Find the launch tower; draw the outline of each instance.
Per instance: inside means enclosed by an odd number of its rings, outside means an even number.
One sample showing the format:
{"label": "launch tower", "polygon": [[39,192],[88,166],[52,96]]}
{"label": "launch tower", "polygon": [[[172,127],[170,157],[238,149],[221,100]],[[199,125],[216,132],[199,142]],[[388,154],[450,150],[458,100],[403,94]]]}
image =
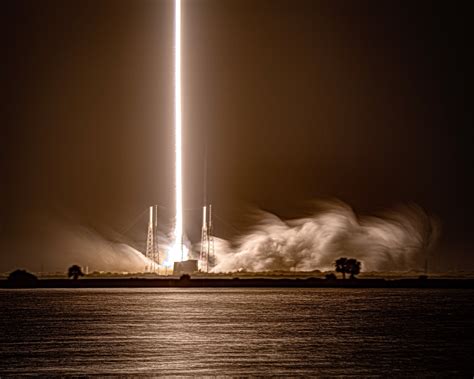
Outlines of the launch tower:
{"label": "launch tower", "polygon": [[150,265],[146,271],[150,272],[154,272],[158,271],[159,267],[160,259],[158,239],[158,207],[155,205],[149,207],[149,218],[147,238],[147,243],[145,256],[151,261]]}
{"label": "launch tower", "polygon": [[200,257],[200,270],[204,272],[209,272],[209,268],[213,265],[214,255],[214,240],[212,228],[213,228],[212,221],[212,205],[210,204],[203,207],[203,218],[201,238]]}

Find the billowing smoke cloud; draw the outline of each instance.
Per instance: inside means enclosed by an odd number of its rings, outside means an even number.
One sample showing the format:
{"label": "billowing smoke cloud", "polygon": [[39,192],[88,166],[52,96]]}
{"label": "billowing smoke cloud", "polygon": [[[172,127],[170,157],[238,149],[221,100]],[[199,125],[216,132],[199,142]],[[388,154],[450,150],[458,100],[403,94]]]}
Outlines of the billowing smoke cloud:
{"label": "billowing smoke cloud", "polygon": [[216,240],[216,265],[213,272],[227,272],[241,270],[257,272],[276,270],[299,270],[304,271],[332,269],[334,260],[342,256],[357,258],[362,261],[362,270],[367,271],[388,271],[405,270],[422,267],[423,261],[436,242],[439,230],[437,221],[425,213],[418,205],[404,205],[376,217],[359,216],[345,203],[338,201],[316,202],[318,210],[309,217],[292,220],[283,220],[275,215],[267,212],[260,212],[258,223],[250,233],[242,236],[232,245],[224,240]]}
{"label": "billowing smoke cloud", "polygon": [[88,266],[90,272],[94,271],[117,272],[143,272],[150,263],[148,259],[141,253],[127,244],[116,235],[112,238],[106,238],[96,230],[81,225],[65,218],[41,215],[37,217],[34,230],[31,225],[25,225],[24,234],[29,237],[22,240],[15,238],[2,244],[1,248],[5,253],[1,263],[0,271],[7,272],[20,267],[35,272],[41,271],[50,272],[65,272],[70,265],[78,264],[84,267]]}
{"label": "billowing smoke cloud", "polygon": [[[342,256],[360,259],[363,271],[400,271],[423,267],[424,261],[436,242],[439,232],[438,222],[416,205],[403,205],[377,216],[359,216],[346,204],[339,201],[318,201],[312,216],[290,220],[284,220],[273,214],[261,211],[256,214],[257,222],[251,231],[232,241],[215,238],[215,264],[213,272],[227,272],[243,270],[257,272],[277,270],[290,270],[305,271],[333,269],[333,261]],[[21,267],[32,271],[65,272],[72,263],[90,267],[88,271],[126,272],[143,272],[151,263],[142,253],[130,246],[126,238],[111,231],[99,232],[62,217],[51,218],[42,216],[32,224],[19,231],[29,237],[22,239],[13,235],[9,242],[4,240],[0,248],[6,253],[1,261],[0,271],[5,272]],[[167,250],[172,242],[166,234],[159,234],[159,245],[162,252]]]}

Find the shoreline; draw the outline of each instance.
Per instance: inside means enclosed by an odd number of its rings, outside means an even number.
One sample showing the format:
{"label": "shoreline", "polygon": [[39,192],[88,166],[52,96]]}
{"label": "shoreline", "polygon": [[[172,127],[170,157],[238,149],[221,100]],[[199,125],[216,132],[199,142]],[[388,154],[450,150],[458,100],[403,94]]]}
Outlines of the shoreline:
{"label": "shoreline", "polygon": [[138,278],[96,278],[92,279],[88,278],[75,280],[69,279],[39,279],[35,282],[23,283],[0,280],[0,289],[23,288],[36,288],[40,289],[49,288],[442,288],[465,289],[474,289],[474,279],[394,279],[390,280],[384,279],[323,279],[310,277],[305,279],[271,278],[176,278],[154,278],[150,279]]}

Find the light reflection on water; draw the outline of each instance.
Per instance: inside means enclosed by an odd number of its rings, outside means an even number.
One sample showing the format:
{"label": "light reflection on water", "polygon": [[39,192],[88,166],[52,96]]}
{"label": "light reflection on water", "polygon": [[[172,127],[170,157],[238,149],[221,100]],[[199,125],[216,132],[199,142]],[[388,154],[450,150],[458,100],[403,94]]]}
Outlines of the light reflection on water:
{"label": "light reflection on water", "polygon": [[322,375],[393,376],[472,375],[471,353],[474,349],[473,290],[381,289],[72,289],[59,290],[0,290],[0,376],[7,374],[93,374],[208,375]]}

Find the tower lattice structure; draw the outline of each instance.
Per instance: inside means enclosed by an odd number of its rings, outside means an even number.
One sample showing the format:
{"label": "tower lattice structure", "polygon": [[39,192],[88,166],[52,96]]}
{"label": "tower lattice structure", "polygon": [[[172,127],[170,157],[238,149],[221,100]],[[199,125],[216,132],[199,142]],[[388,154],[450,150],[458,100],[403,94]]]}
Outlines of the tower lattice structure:
{"label": "tower lattice structure", "polygon": [[214,261],[214,239],[213,235],[212,214],[212,205],[208,205],[203,207],[203,220],[201,236],[200,259],[200,270],[205,272],[209,272],[209,269],[213,267]]}
{"label": "tower lattice structure", "polygon": [[158,234],[157,211],[157,205],[149,207],[149,220],[148,225],[147,240],[146,251],[145,255],[149,260],[149,266],[147,267],[147,271],[152,272],[156,272],[159,267],[159,257]]}

